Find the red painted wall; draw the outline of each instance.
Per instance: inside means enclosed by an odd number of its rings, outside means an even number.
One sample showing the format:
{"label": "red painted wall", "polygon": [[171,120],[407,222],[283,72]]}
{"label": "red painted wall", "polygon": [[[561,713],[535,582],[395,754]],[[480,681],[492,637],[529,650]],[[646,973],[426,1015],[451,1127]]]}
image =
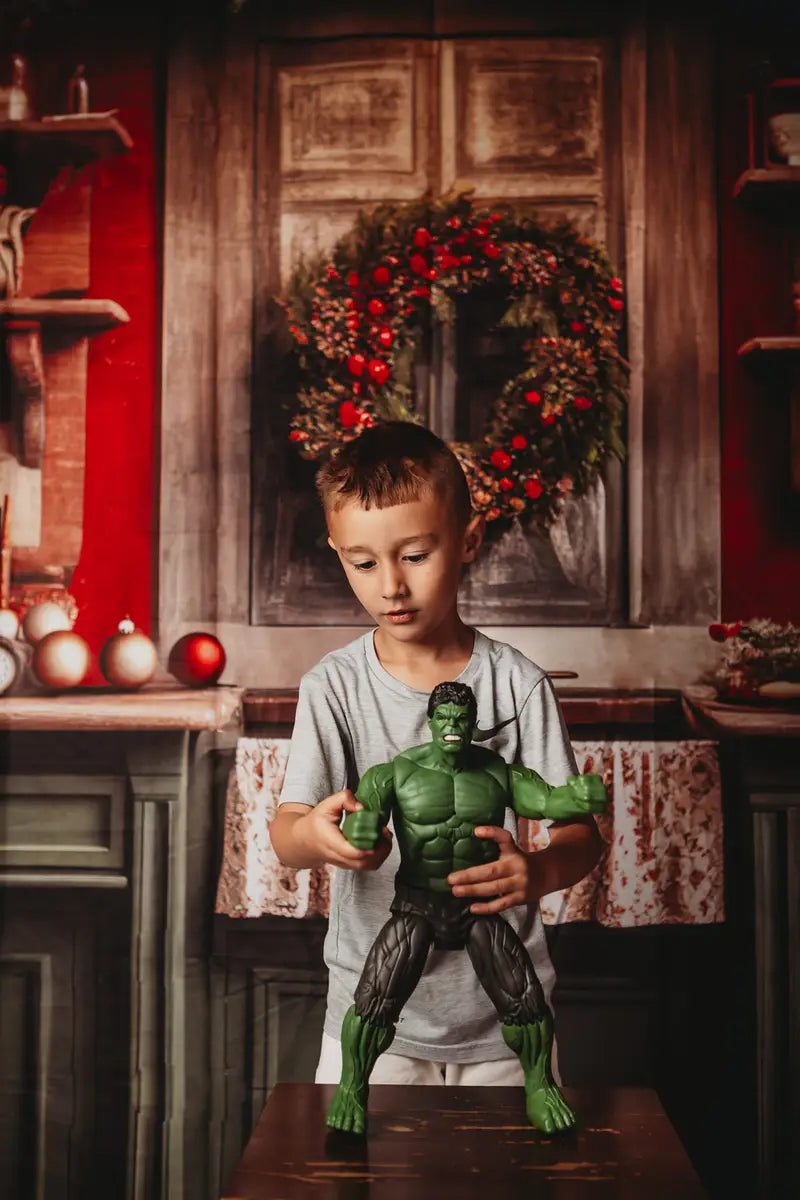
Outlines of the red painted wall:
{"label": "red painted wall", "polygon": [[[748,87],[748,68],[761,57],[781,52],[780,42],[760,53],[757,46],[742,37],[730,37],[722,48],[720,78],[720,156],[719,187],[721,246],[722,614],[724,621],[763,615],[783,621],[800,619],[800,497],[789,490],[789,411],[787,390],[755,378],[737,357],[737,348],[752,336],[793,334],[790,233],[788,224],[750,212],[732,198],[734,183],[748,164],[747,127],[745,98]],[[800,215],[794,228],[800,241]]]}
{"label": "red painted wall", "polygon": [[[162,186],[161,29],[156,19],[142,14],[121,24],[109,14],[109,27],[103,30],[95,13],[89,29],[78,28],[79,14],[71,24],[48,22],[33,32],[28,53],[36,113],[63,111],[67,80],[77,62],[85,63],[92,111],[120,110],[116,115],[134,140],[131,151],[87,168],[93,172],[92,214],[89,297],[114,299],[129,313],[130,323],[98,335],[89,342],[83,546],[70,588],[80,609],[75,627],[96,654],[126,613],[144,630],[151,632],[155,616],[158,521],[158,421],[159,407]],[[96,666],[85,683],[103,683]]]}

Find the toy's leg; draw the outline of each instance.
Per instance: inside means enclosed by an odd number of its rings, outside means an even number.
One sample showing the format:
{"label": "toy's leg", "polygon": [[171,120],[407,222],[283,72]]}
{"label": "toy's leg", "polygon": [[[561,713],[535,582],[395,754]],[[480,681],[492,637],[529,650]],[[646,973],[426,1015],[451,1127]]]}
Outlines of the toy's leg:
{"label": "toy's leg", "polygon": [[365,1131],[369,1076],[379,1055],[388,1049],[394,1037],[396,1023],[401,1010],[419,981],[434,934],[425,918],[415,915],[396,914],[392,916],[378,935],[368,955],[355,995],[355,1002],[345,1015],[341,1031],[342,1061],[341,1079],[326,1116],[327,1125],[357,1134]]}
{"label": "toy's leg", "polygon": [[575,1115],[564,1100],[552,1077],[550,1062],[553,1036],[553,1022],[532,963],[524,945],[512,927],[499,915],[478,918],[470,930],[467,948],[481,983],[498,1011],[505,1043],[519,1056],[525,1075],[526,1109],[529,1122],[546,1133],[569,1128],[575,1123]]}

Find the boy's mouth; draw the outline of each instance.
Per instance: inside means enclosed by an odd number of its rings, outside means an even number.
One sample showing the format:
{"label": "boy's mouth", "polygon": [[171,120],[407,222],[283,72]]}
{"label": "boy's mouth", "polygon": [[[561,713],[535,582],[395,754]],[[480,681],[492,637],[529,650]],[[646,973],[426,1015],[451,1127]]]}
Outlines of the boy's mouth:
{"label": "boy's mouth", "polygon": [[410,621],[416,614],[416,610],[402,609],[404,610],[396,610],[386,613],[385,616],[393,623],[398,624]]}

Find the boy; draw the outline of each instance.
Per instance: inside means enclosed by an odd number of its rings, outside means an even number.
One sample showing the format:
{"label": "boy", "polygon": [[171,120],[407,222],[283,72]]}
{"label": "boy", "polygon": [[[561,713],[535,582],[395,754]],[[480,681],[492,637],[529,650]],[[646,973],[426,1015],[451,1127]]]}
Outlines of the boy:
{"label": "boy", "polygon": [[[411,423],[388,422],[365,431],[320,469],[316,482],[326,513],[330,546],[338,555],[351,586],[377,628],[327,656],[302,679],[289,759],[278,813],[270,828],[273,847],[284,864],[301,869],[327,862],[342,868],[334,876],[324,958],[329,969],[328,1003],[316,1082],[338,1084],[341,1072],[340,1031],[371,945],[389,916],[399,855],[388,828],[377,850],[357,850],[339,831],[343,815],[358,809],[353,792],[366,769],[428,739],[427,699],[436,684],[449,679],[469,686],[476,696],[478,724],[473,737],[510,762],[532,765],[549,784],[560,785],[577,769],[553,688],[543,671],[517,651],[463,624],[456,607],[461,567],[475,558],[483,537],[482,516],[473,513],[464,472],[448,447],[429,430]],[[483,990],[467,954],[432,949],[421,980],[402,1011],[391,1051],[380,1056],[370,1077],[372,1083],[523,1084],[523,1069],[503,1039],[495,1008]],[[549,1004],[554,980],[538,906],[539,897],[577,882],[595,865],[603,845],[592,816],[550,825],[550,846],[533,855],[517,848],[515,818],[509,808],[504,827],[480,827],[475,834],[498,842],[498,860],[451,874],[448,878],[454,896],[474,897],[474,913],[505,913],[527,948]]]}

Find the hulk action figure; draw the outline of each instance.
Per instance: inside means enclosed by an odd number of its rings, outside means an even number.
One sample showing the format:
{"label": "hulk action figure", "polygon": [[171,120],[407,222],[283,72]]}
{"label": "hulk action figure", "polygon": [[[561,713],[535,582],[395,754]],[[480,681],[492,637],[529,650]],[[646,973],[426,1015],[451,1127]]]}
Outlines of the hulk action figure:
{"label": "hulk action figure", "polygon": [[524,1071],[527,1116],[532,1125],[547,1133],[570,1128],[576,1119],[551,1077],[552,1018],[528,953],[514,929],[498,914],[481,915],[470,912],[471,899],[454,896],[447,881],[451,872],[491,862],[499,856],[497,842],[472,836],[476,826],[501,825],[508,804],[521,818],[566,820],[603,810],[607,791],[598,775],[572,776],[563,787],[551,787],[532,768],[506,763],[496,752],[472,743],[477,703],[468,685],[441,682],[430,694],[427,712],[433,741],[401,752],[392,762],[371,767],[360,780],[355,797],[364,808],[345,817],[341,832],[359,850],[375,849],[391,812],[401,857],[390,917],[370,949],[356,992],[342,1025],[342,1076],[326,1117],[328,1126],[360,1134],[365,1130],[369,1075],[379,1055],[391,1046],[399,1013],[419,982],[430,949],[467,950],[480,981],[497,1010],[505,1043],[519,1056]]}

